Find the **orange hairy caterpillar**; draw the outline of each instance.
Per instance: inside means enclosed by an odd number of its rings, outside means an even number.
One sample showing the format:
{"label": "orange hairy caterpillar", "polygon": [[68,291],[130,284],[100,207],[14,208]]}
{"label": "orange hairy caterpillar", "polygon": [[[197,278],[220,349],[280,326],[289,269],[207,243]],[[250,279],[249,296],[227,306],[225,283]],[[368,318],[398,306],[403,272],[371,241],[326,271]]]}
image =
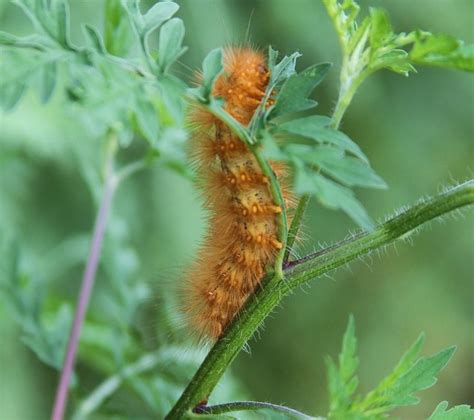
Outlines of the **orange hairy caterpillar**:
{"label": "orange hairy caterpillar", "polygon": [[[200,189],[205,199],[205,206],[209,212],[209,230],[198,253],[198,259],[187,269],[184,298],[189,325],[203,337],[214,339],[218,338],[262,279],[267,266],[271,265],[283,244],[278,240],[277,217],[283,210],[273,202],[268,181],[249,148],[220,120],[198,105],[192,110],[191,119],[193,130],[191,145],[191,154],[201,181]],[[216,81],[211,95],[224,99],[226,112],[243,125],[248,125],[254,113],[263,100],[270,76],[264,55],[249,48],[232,48],[225,51],[223,62],[224,72]],[[281,180],[283,171],[282,167],[273,162],[271,166]],[[287,187],[283,184],[284,198],[288,199]]]}

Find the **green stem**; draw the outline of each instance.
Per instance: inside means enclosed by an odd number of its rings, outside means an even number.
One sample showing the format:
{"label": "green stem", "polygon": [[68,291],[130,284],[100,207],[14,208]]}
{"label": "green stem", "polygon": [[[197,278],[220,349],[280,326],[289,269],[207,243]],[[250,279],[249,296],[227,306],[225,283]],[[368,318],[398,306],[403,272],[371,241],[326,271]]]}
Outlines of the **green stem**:
{"label": "green stem", "polygon": [[288,262],[290,257],[293,250],[293,246],[297,238],[301,223],[308,203],[311,197],[307,194],[303,194],[300,199],[294,215],[292,221],[288,234],[287,243],[284,258],[283,260],[285,265]]}
{"label": "green stem", "polygon": [[239,401],[237,402],[233,402],[211,406],[204,406],[195,408],[193,413],[202,414],[208,414],[215,415],[238,411],[253,411],[265,409],[284,414],[294,419],[309,420],[326,420],[322,417],[314,417],[285,406],[265,402],[247,401]]}
{"label": "green stem", "polygon": [[397,216],[380,225],[372,233],[363,233],[318,252],[309,255],[297,261],[292,262],[285,273],[289,286],[292,290],[303,283],[328,272],[357,258],[369,254],[374,250],[384,247],[398,239],[404,239],[414,232],[423,224],[461,207],[474,204],[474,180],[470,180],[435,197],[415,205]]}
{"label": "green stem", "polygon": [[283,297],[303,283],[337,268],[359,257],[370,254],[374,250],[385,246],[404,237],[427,222],[462,207],[474,204],[474,180],[470,180],[429,200],[414,206],[382,224],[371,233],[365,233],[354,237],[321,251],[294,262],[285,271],[285,281],[274,282],[268,277],[261,286],[248,300],[241,311],[213,347],[175,405],[166,418],[171,419],[182,419],[189,410],[205,403],[226,369],[249,339],[259,327],[263,321],[281,301]]}

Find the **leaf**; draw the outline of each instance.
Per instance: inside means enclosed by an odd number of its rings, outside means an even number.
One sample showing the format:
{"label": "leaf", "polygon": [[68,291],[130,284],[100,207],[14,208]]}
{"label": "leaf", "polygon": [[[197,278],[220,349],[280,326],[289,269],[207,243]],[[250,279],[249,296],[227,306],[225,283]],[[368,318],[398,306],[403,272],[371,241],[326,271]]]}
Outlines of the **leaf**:
{"label": "leaf", "polygon": [[339,369],[341,377],[344,382],[349,382],[355,374],[358,366],[357,347],[357,340],[355,336],[355,324],[353,315],[350,315],[347,327],[345,332],[343,338],[342,350],[339,356]]}
{"label": "leaf", "polygon": [[268,84],[267,91],[273,91],[274,87],[287,79],[291,76],[295,74],[296,61],[301,55],[300,53],[296,52],[289,56],[284,56],[282,60],[277,64],[273,64],[275,60],[279,53],[270,47],[269,55],[271,58],[269,62],[270,80]]}
{"label": "leaf", "polygon": [[177,18],[173,18],[163,25],[160,31],[157,63],[161,72],[166,72],[173,63],[182,55],[186,52],[187,48],[182,46],[183,38],[184,40],[185,30],[184,25],[181,19]]}
{"label": "leaf", "polygon": [[474,45],[465,45],[460,41],[451,36],[442,34],[437,35],[417,32],[417,39],[412,48],[409,55],[412,62],[418,64],[444,67],[472,72],[474,72]]}
{"label": "leaf", "polygon": [[351,404],[351,397],[357,388],[358,380],[356,373],[359,361],[356,353],[357,349],[357,341],[355,335],[355,326],[353,316],[351,315],[343,338],[342,349],[339,355],[339,364],[338,368],[330,358],[326,360],[328,372],[328,381],[330,400],[330,415],[337,415],[348,411]]}
{"label": "leaf", "polygon": [[68,49],[71,48],[71,45],[69,37],[69,28],[70,24],[69,19],[69,6],[66,0],[57,0],[53,3],[55,6],[55,13],[57,21],[57,27],[58,29],[57,34],[57,38],[61,45]]}
{"label": "leaf", "polygon": [[314,194],[318,201],[323,205],[329,208],[342,210],[360,226],[366,230],[372,230],[374,225],[366,211],[361,204],[354,196],[353,191],[334,182],[317,173],[308,171],[301,163],[296,163],[295,168],[294,187],[297,194]]}
{"label": "leaf", "polygon": [[331,66],[328,62],[311,66],[300,73],[290,76],[283,85],[276,99],[276,104],[270,112],[270,117],[276,117],[280,115],[302,111],[315,107],[318,103],[307,98],[319,83],[323,80]]}
{"label": "leaf", "polygon": [[448,401],[444,401],[439,403],[435,410],[427,420],[474,420],[474,410],[468,405],[461,405],[450,408],[452,409],[446,410],[448,406]]}
{"label": "leaf", "polygon": [[342,183],[348,186],[358,186],[372,188],[387,188],[386,184],[372,169],[368,164],[356,158],[345,156],[340,159],[326,159],[319,157],[316,158],[315,162],[327,173]]}
{"label": "leaf", "polygon": [[21,83],[13,84],[10,85],[6,84],[0,86],[0,105],[4,111],[10,111],[15,107],[22,97],[24,93],[25,89],[25,84]]}
{"label": "leaf", "polygon": [[402,376],[398,379],[393,388],[388,393],[391,405],[400,406],[418,404],[419,398],[412,395],[417,392],[428,388],[434,385],[437,381],[437,376],[450,360],[456,349],[457,348],[453,346],[442,351],[428,358],[421,358]]}
{"label": "leaf", "polygon": [[104,42],[106,50],[113,55],[122,56],[127,54],[134,40],[134,35],[124,8],[122,5],[120,0],[106,0],[105,7],[104,22],[105,32],[105,40]]}
{"label": "leaf", "polygon": [[215,81],[220,74],[223,70],[222,57],[223,59],[222,48],[216,48],[208,53],[203,61],[202,68],[202,78],[203,76],[202,85],[195,92],[200,96],[203,101],[208,101]]}
{"label": "leaf", "polygon": [[40,93],[40,99],[42,103],[48,102],[51,97],[55,87],[57,78],[57,63],[53,61],[54,62],[49,62],[45,64],[42,68],[41,72]]}
{"label": "leaf", "polygon": [[370,188],[387,188],[386,184],[372,169],[369,164],[360,160],[360,159],[345,155],[342,149],[327,145],[322,145],[314,147],[300,144],[292,144],[284,149],[289,153],[296,156],[311,166],[317,165],[323,172],[345,185],[350,186],[358,186]]}
{"label": "leaf", "polygon": [[86,38],[87,38],[93,49],[97,52],[101,54],[106,54],[107,52],[105,47],[104,42],[100,33],[97,29],[87,24],[82,25]]}
{"label": "leaf", "polygon": [[380,48],[384,47],[390,40],[393,35],[393,33],[388,14],[385,10],[378,8],[370,8],[370,29],[369,40],[373,54]]}
{"label": "leaf", "polygon": [[293,120],[281,124],[277,127],[278,131],[285,131],[314,140],[321,143],[328,143],[339,147],[352,153],[367,163],[367,158],[356,144],[346,135],[340,131],[334,129],[329,126],[331,120],[327,117],[314,115],[312,116]]}
{"label": "leaf", "polygon": [[61,305],[59,309],[53,313],[48,314],[47,318],[44,322],[33,329],[29,328],[24,333],[22,340],[38,357],[43,362],[59,370],[61,369],[64,357],[68,336],[65,332],[69,330],[72,323],[72,309],[67,303]]}
{"label": "leaf", "polygon": [[143,17],[144,21],[144,32],[148,33],[160,27],[163,23],[169,19],[178,11],[179,7],[176,3],[169,1],[165,2],[159,2],[152,6],[146,13]]}
{"label": "leaf", "polygon": [[159,127],[158,120],[158,116],[155,108],[149,101],[139,95],[136,100],[136,107],[134,113],[136,117],[139,129],[143,135],[149,142],[152,145],[156,144],[158,137]]}

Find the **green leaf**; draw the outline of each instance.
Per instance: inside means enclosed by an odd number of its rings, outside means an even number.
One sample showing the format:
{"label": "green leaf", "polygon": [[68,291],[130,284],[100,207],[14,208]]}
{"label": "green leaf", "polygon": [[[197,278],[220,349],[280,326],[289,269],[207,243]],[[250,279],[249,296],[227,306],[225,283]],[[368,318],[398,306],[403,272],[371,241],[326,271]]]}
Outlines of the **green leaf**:
{"label": "green leaf", "polygon": [[42,35],[38,34],[29,35],[24,37],[19,37],[12,34],[6,32],[0,31],[0,45],[11,46],[23,48],[30,48],[40,50],[44,50],[55,46],[52,44],[50,39]]}
{"label": "green leaf", "polygon": [[317,156],[315,162],[327,173],[342,183],[348,186],[358,186],[372,188],[387,188],[386,184],[372,169],[368,164],[359,159],[347,156],[344,156],[340,159],[324,159],[324,157]]}
{"label": "green leaf", "polygon": [[358,186],[372,188],[386,188],[387,186],[383,180],[373,171],[369,164],[360,160],[360,159],[345,155],[342,149],[327,145],[315,146],[315,147],[299,144],[293,144],[284,148],[289,154],[296,156],[311,166],[317,165],[325,174],[329,175],[341,183],[351,187]]}
{"label": "green leaf", "polygon": [[83,30],[85,34],[85,35],[92,47],[95,51],[101,54],[105,54],[107,53],[102,36],[99,31],[95,28],[87,24],[83,24]]}
{"label": "green leaf", "polygon": [[393,35],[393,33],[388,14],[385,10],[378,8],[370,8],[370,29],[369,40],[373,54],[380,48],[384,47],[390,40]]}
{"label": "green leaf", "polygon": [[25,84],[21,83],[16,83],[18,84],[13,84],[9,85],[5,84],[0,86],[0,105],[4,111],[10,111],[15,107],[22,97],[24,93],[25,89]]}
{"label": "green leaf", "polygon": [[450,360],[456,349],[457,348],[453,346],[442,351],[430,357],[420,359],[402,376],[398,379],[393,388],[388,393],[391,405],[400,406],[417,404],[420,399],[412,394],[433,386],[437,381],[437,376]]}
{"label": "green leaf", "polygon": [[163,23],[169,19],[178,11],[179,7],[176,3],[169,1],[165,2],[159,2],[152,6],[146,13],[143,17],[144,21],[144,32],[148,33],[160,27]]}
{"label": "green leaf", "polygon": [[437,66],[466,71],[474,72],[474,45],[465,45],[460,41],[448,35],[436,35],[417,32],[417,39],[409,53],[410,59],[413,63],[425,65]]}
{"label": "green leaf", "polygon": [[270,112],[270,117],[276,117],[285,114],[297,112],[309,109],[316,106],[317,102],[306,98],[324,78],[331,66],[328,62],[311,66],[300,73],[290,76],[283,85],[276,99],[276,104]]}
{"label": "green leaf", "polygon": [[40,99],[42,103],[48,102],[51,97],[53,92],[56,85],[57,75],[57,63],[53,61],[54,62],[49,62],[45,64],[42,68],[41,72],[40,93]]}
{"label": "green leaf", "polygon": [[138,126],[143,136],[149,141],[151,145],[155,145],[158,139],[159,126],[158,121],[158,116],[155,108],[149,101],[139,95],[136,100],[136,106],[134,114],[135,114],[137,120]]}
{"label": "green leaf", "polygon": [[301,163],[293,162],[295,166],[294,187],[297,194],[314,194],[317,200],[323,205],[332,209],[339,209],[343,211],[360,226],[366,230],[372,230],[374,225],[367,213],[359,201],[355,198],[354,194],[351,190],[332,181],[317,173],[312,172],[306,169]]}
{"label": "green leaf", "polygon": [[427,420],[474,420],[474,410],[468,405],[461,405],[453,407],[447,410],[448,406],[448,401],[444,401],[439,403],[435,410]]}
{"label": "green leaf", "polygon": [[69,19],[69,6],[66,0],[57,0],[53,3],[55,7],[55,13],[57,21],[57,38],[61,45],[67,49],[71,48],[70,38],[69,33],[69,28],[70,24]]}
{"label": "green leaf", "polygon": [[223,56],[221,48],[216,48],[208,53],[203,61],[202,68],[202,85],[195,92],[200,96],[203,101],[208,101],[215,81],[220,74],[223,70],[223,66],[222,62]]}
{"label": "green leaf", "polygon": [[342,210],[360,226],[364,229],[369,231],[373,229],[374,224],[364,208],[359,201],[355,198],[354,194],[350,189],[343,187],[336,183],[318,174],[314,174],[313,180],[317,188],[317,199],[324,205],[330,208]]}
{"label": "green leaf", "polygon": [[187,48],[182,46],[183,38],[184,40],[185,30],[184,25],[181,19],[177,18],[173,18],[163,25],[160,31],[157,63],[161,72],[166,72],[173,63],[182,55],[186,52]]}
{"label": "green leaf", "polygon": [[270,57],[269,62],[270,80],[268,84],[267,90],[271,92],[275,86],[289,78],[291,76],[295,74],[296,61],[301,55],[300,53],[296,52],[289,56],[284,56],[282,60],[277,64],[273,64],[273,63],[278,55],[278,52],[270,48]]}
{"label": "green leaf", "polygon": [[339,415],[348,411],[351,404],[351,398],[357,388],[358,380],[356,373],[359,361],[356,353],[357,349],[357,341],[355,335],[355,326],[353,316],[351,315],[343,338],[342,349],[339,355],[339,364],[338,368],[330,358],[326,359],[328,372],[328,380],[330,400],[330,417]]}
{"label": "green leaf", "polygon": [[24,334],[22,340],[37,356],[43,362],[59,370],[61,369],[64,357],[68,336],[64,332],[69,330],[72,323],[72,310],[69,304],[63,304],[56,312],[48,314],[47,318],[38,326],[24,330]]}
{"label": "green leaf", "polygon": [[355,143],[346,135],[342,132],[329,127],[331,120],[327,117],[314,115],[312,116],[293,120],[281,124],[277,127],[278,131],[286,131],[290,133],[308,138],[320,143],[328,143],[339,147],[352,153],[367,163],[367,159],[356,143]]}
{"label": "green leaf", "polygon": [[134,36],[128,17],[120,0],[106,0],[105,7],[104,21],[105,33],[105,47],[108,52],[114,55],[123,56],[127,54],[134,40]]}
{"label": "green leaf", "polygon": [[[339,356],[339,370],[342,380],[346,383],[352,380],[352,378],[355,374],[359,363],[357,355],[357,340],[355,334],[355,324],[353,315],[350,315],[347,327],[345,332],[343,338],[342,350]],[[351,395],[352,393],[355,391],[351,391]]]}

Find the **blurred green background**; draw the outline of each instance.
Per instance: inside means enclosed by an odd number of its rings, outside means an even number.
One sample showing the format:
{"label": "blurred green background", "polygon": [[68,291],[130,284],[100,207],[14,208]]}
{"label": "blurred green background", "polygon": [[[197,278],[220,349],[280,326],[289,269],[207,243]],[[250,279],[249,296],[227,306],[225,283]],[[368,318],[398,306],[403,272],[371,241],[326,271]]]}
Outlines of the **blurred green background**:
{"label": "blurred green background", "polygon": [[[441,400],[449,400],[450,404],[474,403],[474,328],[474,219],[472,211],[434,223],[409,243],[404,243],[317,280],[285,300],[250,345],[250,351],[241,353],[232,369],[246,397],[283,404],[321,416],[327,412],[327,400],[324,356],[337,354],[349,313],[354,313],[359,342],[361,390],[368,390],[392,367],[421,331],[427,332],[426,355],[456,343],[459,350],[435,387],[423,393],[421,405],[398,412],[402,418],[425,418]],[[358,191],[358,197],[377,221],[424,195],[435,194],[445,186],[472,176],[474,157],[474,79],[467,73],[420,67],[418,73],[407,78],[381,71],[362,86],[341,126],[364,150],[376,171],[390,184],[387,191]],[[84,255],[78,252],[75,268],[64,271],[53,264],[68,251],[60,246],[68,236],[90,234],[94,218],[94,206],[74,151],[79,147],[92,154],[100,148],[81,126],[66,118],[59,99],[44,107],[30,94],[13,113],[0,116],[0,232],[14,240],[59,297],[74,299],[78,289]],[[317,89],[318,113],[329,114],[336,100],[339,51],[335,35],[320,0],[177,0],[182,7],[178,14],[186,24],[188,51],[176,73],[189,81],[208,50],[224,45],[249,43],[265,49],[269,43],[283,54],[301,51],[300,69],[315,62],[330,61],[335,64],[327,80]],[[152,290],[158,306],[179,279],[180,270],[192,257],[205,229],[199,198],[189,181],[160,167],[135,175],[118,193],[114,202],[115,230],[125,237],[136,258],[137,271]],[[0,308],[0,420],[46,420],[51,408],[57,377],[55,370],[45,366],[22,344],[18,327],[3,304]],[[369,6],[382,6],[389,11],[397,32],[417,28],[454,35],[470,43],[474,42],[474,2],[468,0],[371,1],[360,1],[365,14]],[[345,237],[355,226],[344,214],[327,210],[312,202],[307,217],[301,254]],[[71,2],[75,39],[81,43],[80,22],[100,23],[103,4],[101,0],[75,0]],[[22,34],[30,32],[29,24],[18,9],[0,0],[0,29]],[[147,320],[152,329],[160,330],[160,318]],[[96,384],[95,372],[85,371],[86,381]],[[98,287],[107,290],[99,276]],[[92,305],[101,305],[99,298]]]}

